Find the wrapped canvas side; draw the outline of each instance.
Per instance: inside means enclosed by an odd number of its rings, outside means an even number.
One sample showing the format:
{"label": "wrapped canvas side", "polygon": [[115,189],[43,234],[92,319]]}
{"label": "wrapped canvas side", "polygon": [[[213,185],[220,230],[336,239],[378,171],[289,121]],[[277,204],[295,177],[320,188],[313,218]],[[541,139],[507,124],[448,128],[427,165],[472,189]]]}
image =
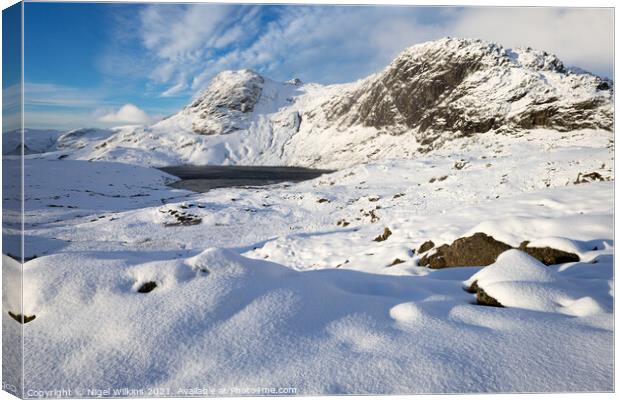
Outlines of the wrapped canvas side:
{"label": "wrapped canvas side", "polygon": [[23,15],[23,4],[20,2],[4,10],[2,14],[3,43],[2,60],[3,64],[2,151],[2,308],[2,378],[3,390],[23,398],[23,324],[24,320],[22,291],[23,285],[24,240],[23,231],[23,156],[24,152],[23,127],[23,37],[22,33]]}

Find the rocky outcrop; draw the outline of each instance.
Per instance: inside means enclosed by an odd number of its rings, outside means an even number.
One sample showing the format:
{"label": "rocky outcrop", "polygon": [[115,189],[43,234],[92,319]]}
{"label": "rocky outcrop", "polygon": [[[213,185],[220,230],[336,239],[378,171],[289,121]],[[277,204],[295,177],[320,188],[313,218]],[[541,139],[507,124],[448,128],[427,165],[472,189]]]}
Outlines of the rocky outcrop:
{"label": "rocky outcrop", "polygon": [[418,248],[418,254],[421,254],[426,252],[432,249],[435,245],[433,241],[429,240],[425,242]]}
{"label": "rocky outcrop", "polygon": [[439,247],[432,254],[424,256],[419,262],[419,266],[427,266],[434,269],[449,267],[466,266],[485,266],[494,263],[499,255],[505,251],[512,248],[510,245],[496,240],[492,237],[483,233],[475,233],[473,236],[461,238],[456,240],[450,245],[445,244]]}
{"label": "rocky outcrop", "polygon": [[529,241],[524,241],[519,245],[519,250],[523,251],[546,265],[553,265],[571,262],[576,262],[580,261],[579,256],[573,253],[568,252],[545,246],[546,247],[528,247]]}
{"label": "rocky outcrop", "polygon": [[392,231],[389,228],[385,227],[383,233],[379,235],[376,238],[372,239],[377,242],[381,242],[386,240],[392,235]]}
{"label": "rocky outcrop", "polygon": [[[438,247],[433,251],[429,251],[430,241],[424,243],[419,250],[424,250],[428,253],[419,260],[418,265],[435,269],[451,267],[470,266],[487,266],[494,263],[499,255],[513,247],[486,234],[479,232],[467,237],[459,238],[449,245],[445,244]],[[523,241],[518,248],[546,265],[552,265],[580,261],[579,255],[550,247],[528,247],[529,241]]]}
{"label": "rocky outcrop", "polygon": [[225,134],[238,130],[247,129],[248,125],[247,114],[252,112],[261,95],[264,78],[251,70],[242,70],[238,71],[225,71],[219,74],[211,81],[207,90],[182,111],[193,118],[192,129],[195,133],[204,135]]}
{"label": "rocky outcrop", "polygon": [[420,144],[429,145],[439,139],[447,139],[495,130],[500,131],[514,131],[523,129],[544,128],[566,131],[583,128],[597,128],[611,130],[613,125],[612,82],[586,73],[575,73],[567,69],[557,57],[548,53],[531,49],[506,49],[501,46],[479,40],[445,38],[412,47],[404,51],[382,72],[365,80],[363,84],[325,103],[323,107],[327,120],[344,128],[358,125],[373,127],[396,135],[413,130]]}

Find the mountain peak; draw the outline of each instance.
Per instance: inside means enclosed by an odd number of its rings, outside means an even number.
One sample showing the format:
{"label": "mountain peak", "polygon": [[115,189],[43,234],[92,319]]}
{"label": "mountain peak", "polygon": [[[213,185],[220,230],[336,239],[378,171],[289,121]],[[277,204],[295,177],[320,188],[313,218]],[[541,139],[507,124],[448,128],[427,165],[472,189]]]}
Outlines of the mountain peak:
{"label": "mountain peak", "polygon": [[359,86],[328,101],[323,107],[327,123],[336,124],[342,129],[356,125],[370,127],[396,134],[412,131],[421,144],[429,145],[439,138],[466,136],[491,130],[508,131],[537,128],[548,128],[563,131],[585,128],[597,128],[610,130],[613,123],[613,110],[610,84],[605,85],[602,79],[590,74],[573,75],[555,55],[529,48],[507,49],[497,44],[475,39],[443,38],[438,40],[419,44],[405,49],[382,72],[367,79]]}
{"label": "mountain peak", "polygon": [[244,114],[252,112],[260,97],[265,79],[257,73],[248,69],[233,71],[229,70],[220,72],[211,81],[207,89],[189,105],[185,108],[184,113],[193,115],[192,129],[195,133],[207,135],[216,134],[224,134],[245,128],[245,122]]}
{"label": "mountain peak", "polygon": [[503,65],[507,64],[512,66],[540,70],[552,70],[558,72],[565,72],[564,65],[557,56],[542,50],[537,50],[530,47],[506,48],[501,45],[479,39],[445,37],[439,39],[414,45],[401,52],[395,61],[401,58],[429,58],[434,57],[447,58],[477,58],[488,66]]}

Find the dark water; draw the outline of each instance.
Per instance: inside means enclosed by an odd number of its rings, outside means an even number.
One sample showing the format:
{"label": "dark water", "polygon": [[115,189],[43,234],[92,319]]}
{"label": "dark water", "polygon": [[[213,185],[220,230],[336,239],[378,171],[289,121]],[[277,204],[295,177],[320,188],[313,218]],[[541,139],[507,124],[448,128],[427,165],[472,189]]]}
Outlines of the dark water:
{"label": "dark water", "polygon": [[298,182],[315,178],[334,171],[296,167],[252,166],[175,166],[159,168],[163,171],[182,179],[173,183],[172,187],[199,192],[205,192],[211,189],[229,187],[248,187],[261,186],[285,182]]}

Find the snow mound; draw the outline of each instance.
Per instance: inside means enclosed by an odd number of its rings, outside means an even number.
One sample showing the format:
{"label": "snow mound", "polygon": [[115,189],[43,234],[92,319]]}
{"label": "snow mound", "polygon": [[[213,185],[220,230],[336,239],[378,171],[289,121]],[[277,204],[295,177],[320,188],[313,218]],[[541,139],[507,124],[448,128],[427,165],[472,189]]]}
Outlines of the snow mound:
{"label": "snow mound", "polygon": [[[562,276],[551,268],[544,265],[534,258],[519,250],[508,250],[500,255],[495,263],[481,270],[464,282],[468,288],[474,283],[485,292],[504,306],[547,312],[556,312],[572,315],[587,316],[611,311],[605,307],[604,293],[600,293],[600,301],[592,297],[568,278]],[[606,269],[591,265],[595,269],[599,269],[603,277],[607,273]]]}
{"label": "snow mound", "polygon": [[[105,258],[99,253],[49,255],[26,264],[30,281],[40,289],[26,292],[26,300],[37,319],[25,325],[26,387],[48,387],[51,375],[69,387],[94,386],[169,387],[173,390],[200,385],[223,387],[261,387],[267,383],[279,387],[296,387],[303,394],[336,393],[379,393],[509,391],[608,388],[606,370],[593,372],[588,368],[601,358],[610,334],[608,330],[594,331],[584,328],[583,322],[549,317],[553,321],[543,337],[536,328],[542,321],[538,313],[507,314],[507,308],[492,312],[468,303],[468,294],[460,290],[456,277],[462,273],[456,269],[436,277],[378,275],[344,269],[300,272],[272,262],[249,259],[223,248],[210,248],[190,257],[168,257],[160,252],[139,255],[127,253]],[[511,276],[549,285],[559,282],[517,254],[504,260],[521,262],[523,274]],[[524,347],[563,365],[578,359],[583,361],[583,367],[572,369],[538,367],[520,356]],[[588,298],[581,298],[566,306],[576,315],[592,315],[598,305]],[[521,374],[515,374],[502,362],[508,357],[516,366],[529,365]],[[136,290],[146,282],[156,282],[156,287],[146,294]],[[496,285],[511,282],[498,275],[488,278]],[[453,337],[459,337],[459,346],[453,346]],[[583,352],[584,342],[592,352]]]}
{"label": "snow mound", "polygon": [[2,303],[4,315],[9,311],[16,313],[21,313],[22,287],[21,288],[22,276],[22,272],[21,263],[10,257],[2,253],[3,283]]}

